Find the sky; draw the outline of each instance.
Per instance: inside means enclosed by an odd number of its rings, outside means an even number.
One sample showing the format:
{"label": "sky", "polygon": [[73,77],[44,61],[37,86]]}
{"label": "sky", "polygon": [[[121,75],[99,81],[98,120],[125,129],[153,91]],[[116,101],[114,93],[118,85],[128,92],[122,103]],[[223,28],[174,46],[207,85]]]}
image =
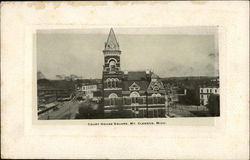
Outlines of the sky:
{"label": "sky", "polygon": [[[122,52],[121,55],[121,69],[131,71],[141,71],[149,69],[161,77],[201,76],[218,76],[218,52],[217,37],[214,31],[216,29],[206,28],[196,28],[183,29],[164,28],[158,29],[156,28],[152,29],[114,28],[114,31]],[[87,79],[90,78],[101,78],[104,60],[103,52],[104,44],[107,40],[110,28],[104,28],[100,29],[96,29],[60,30],[42,30],[38,31],[36,36],[37,70],[42,72],[47,79],[55,79],[55,75],[67,75],[74,74]]]}

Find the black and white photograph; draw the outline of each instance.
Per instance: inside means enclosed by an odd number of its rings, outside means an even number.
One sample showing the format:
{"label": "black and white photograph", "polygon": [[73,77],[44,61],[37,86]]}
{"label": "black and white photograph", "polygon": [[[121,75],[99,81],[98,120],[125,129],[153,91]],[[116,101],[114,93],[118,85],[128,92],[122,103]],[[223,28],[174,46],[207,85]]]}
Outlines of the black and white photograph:
{"label": "black and white photograph", "polygon": [[116,26],[108,28],[59,29],[47,30],[37,30],[36,35],[37,75],[37,112],[38,120],[89,119],[158,118],[199,117],[216,117],[220,116],[220,96],[219,59],[217,26],[193,27],[138,28],[124,28]]}
{"label": "black and white photograph", "polygon": [[140,159],[185,159],[238,160],[249,159],[249,35],[249,1],[122,1],[51,1],[1,2],[1,159]]}

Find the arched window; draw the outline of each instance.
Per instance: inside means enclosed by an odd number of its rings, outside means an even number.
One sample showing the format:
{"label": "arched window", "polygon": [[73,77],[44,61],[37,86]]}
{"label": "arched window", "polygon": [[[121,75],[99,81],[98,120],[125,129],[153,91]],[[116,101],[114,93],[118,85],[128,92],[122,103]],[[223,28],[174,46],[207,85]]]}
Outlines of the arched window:
{"label": "arched window", "polygon": [[119,79],[117,78],[114,79],[115,85],[114,89],[115,88],[117,88],[118,87]]}
{"label": "arched window", "polygon": [[155,91],[158,91],[160,89],[158,84],[155,84],[153,87],[154,92]]}
{"label": "arched window", "polygon": [[110,103],[111,106],[116,104],[116,98],[118,98],[117,94],[113,93],[112,93],[109,95]]}
{"label": "arched window", "polygon": [[155,94],[152,94],[153,100],[153,104],[159,104],[160,102],[161,94],[159,93]]}
{"label": "arched window", "polygon": [[107,88],[117,88],[118,86],[119,79],[117,78],[109,78],[106,80]]}
{"label": "arched window", "polygon": [[106,80],[107,84],[107,88],[112,88],[112,79],[109,78]]}
{"label": "arched window", "polygon": [[114,60],[110,60],[109,65],[110,71],[115,71],[116,67],[116,62]]}
{"label": "arched window", "polygon": [[132,92],[130,95],[130,96],[132,100],[132,102],[133,104],[138,103],[138,97],[140,97],[140,94],[137,92]]}
{"label": "arched window", "polygon": [[112,79],[112,88],[116,88],[117,85],[115,84],[117,83],[116,80],[117,79]]}

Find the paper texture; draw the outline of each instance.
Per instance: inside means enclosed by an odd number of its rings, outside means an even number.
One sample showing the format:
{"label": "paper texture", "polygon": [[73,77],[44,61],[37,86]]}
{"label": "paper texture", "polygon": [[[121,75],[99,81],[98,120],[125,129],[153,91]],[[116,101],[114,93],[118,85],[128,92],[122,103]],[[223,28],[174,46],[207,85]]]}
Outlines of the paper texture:
{"label": "paper texture", "polygon": [[[1,84],[1,114],[2,158],[90,158],[163,159],[248,159],[249,150],[249,106],[248,101],[249,95],[248,91],[249,73],[249,43],[249,23],[248,14],[249,10],[247,2],[169,2],[34,2],[14,3],[8,2],[2,3],[1,10],[1,71],[2,75]],[[83,28],[140,27],[188,27],[218,26],[219,53],[220,89],[221,113],[220,117],[200,118],[183,118],[166,120],[167,125],[137,125],[133,126],[113,125],[101,126],[85,125],[90,122],[96,122],[96,120],[82,120],[39,122],[33,115],[36,104],[36,73],[37,69],[34,37],[37,30],[46,29],[79,29]],[[112,121],[123,123],[124,120],[117,119]],[[137,120],[143,123],[147,120]],[[156,120],[160,122],[161,118]]]}

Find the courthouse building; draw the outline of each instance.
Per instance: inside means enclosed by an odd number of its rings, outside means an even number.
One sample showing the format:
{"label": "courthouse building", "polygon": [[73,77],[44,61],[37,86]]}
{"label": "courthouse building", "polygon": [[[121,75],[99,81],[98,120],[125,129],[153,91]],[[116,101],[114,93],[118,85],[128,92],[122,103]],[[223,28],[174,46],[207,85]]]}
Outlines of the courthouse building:
{"label": "courthouse building", "polygon": [[120,114],[123,117],[164,117],[165,113],[165,90],[160,78],[155,74],[150,71],[122,71],[121,66],[121,61],[120,57],[121,53],[120,47],[115,35],[113,29],[111,28],[107,41],[105,43],[105,47],[103,51],[104,56],[103,75],[102,79],[103,87],[104,109],[104,113],[106,117],[112,117],[112,115],[119,117]]}

